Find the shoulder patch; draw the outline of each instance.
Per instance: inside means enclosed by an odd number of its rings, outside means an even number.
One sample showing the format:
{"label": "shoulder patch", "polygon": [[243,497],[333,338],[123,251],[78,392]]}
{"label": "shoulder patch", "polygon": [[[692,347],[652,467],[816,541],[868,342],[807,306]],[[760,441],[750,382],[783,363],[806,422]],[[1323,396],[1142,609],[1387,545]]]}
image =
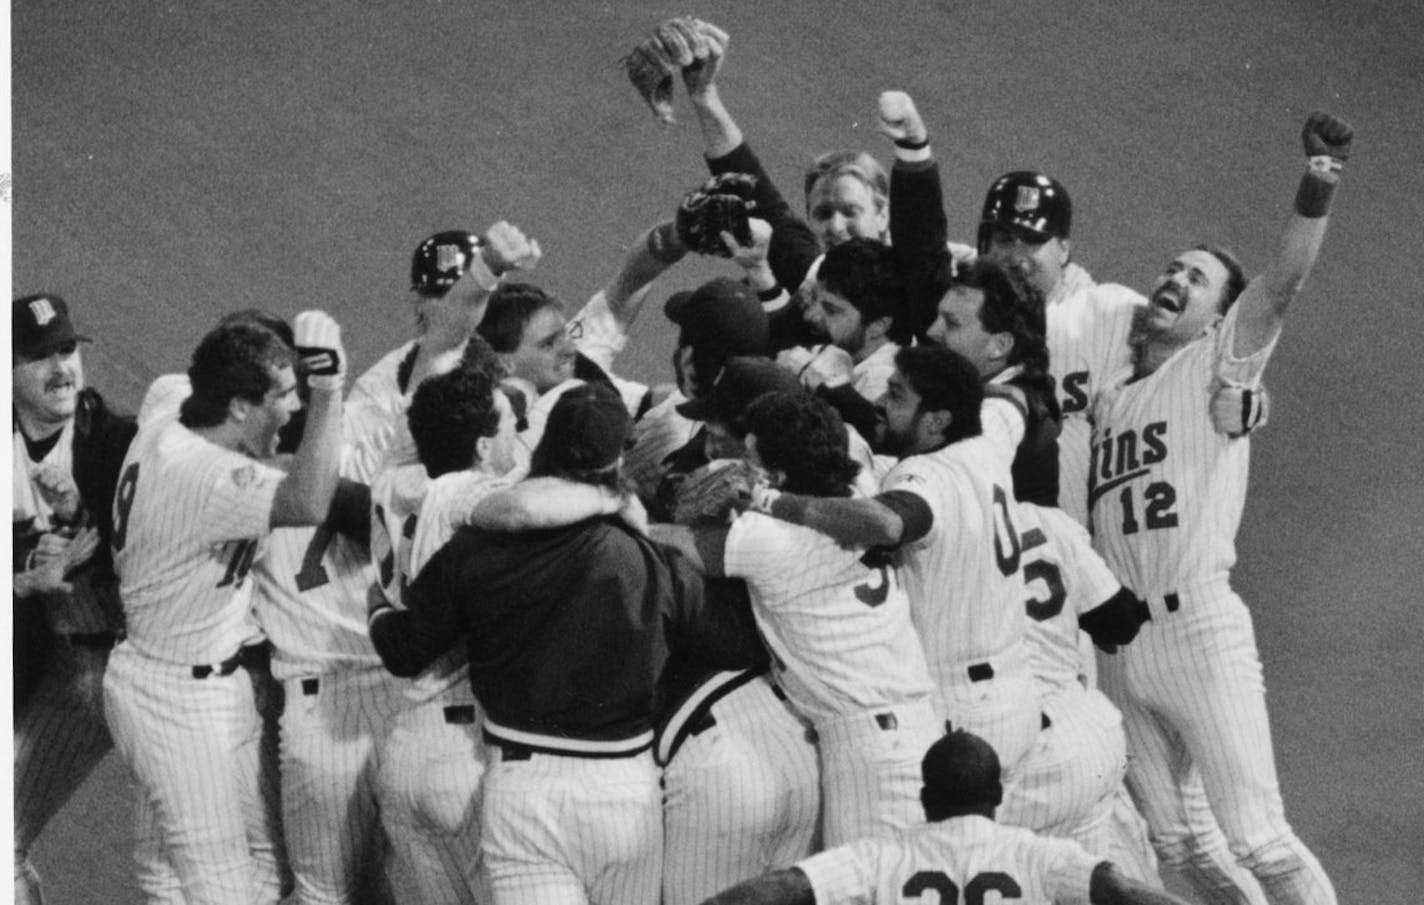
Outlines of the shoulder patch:
{"label": "shoulder patch", "polygon": [[240,489],[245,488],[255,480],[257,472],[255,464],[247,464],[234,469],[231,476],[234,485]]}

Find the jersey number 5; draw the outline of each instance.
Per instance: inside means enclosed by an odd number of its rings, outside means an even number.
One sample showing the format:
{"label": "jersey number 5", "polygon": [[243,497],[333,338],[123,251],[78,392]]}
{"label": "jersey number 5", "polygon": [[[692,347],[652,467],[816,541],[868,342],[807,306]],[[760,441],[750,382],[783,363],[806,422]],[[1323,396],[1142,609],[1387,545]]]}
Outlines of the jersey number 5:
{"label": "jersey number 5", "polygon": [[[974,876],[963,889],[963,905],[982,905],[986,894],[992,891],[997,892],[1002,899],[1014,899],[1023,897],[1021,887],[1013,877],[1004,872],[995,871],[980,873]],[[907,897],[919,898],[927,891],[934,891],[938,894],[939,905],[958,905],[960,890],[951,878],[943,871],[918,871],[903,885],[902,894]]]}

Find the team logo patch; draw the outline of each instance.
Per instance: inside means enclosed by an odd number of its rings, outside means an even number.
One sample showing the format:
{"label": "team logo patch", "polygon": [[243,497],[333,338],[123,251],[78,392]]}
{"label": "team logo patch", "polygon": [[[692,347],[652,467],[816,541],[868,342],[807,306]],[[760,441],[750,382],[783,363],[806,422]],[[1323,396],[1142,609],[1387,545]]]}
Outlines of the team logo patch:
{"label": "team logo patch", "polygon": [[38,326],[44,327],[56,316],[56,312],[49,298],[40,298],[30,302],[28,306]]}
{"label": "team logo patch", "polygon": [[436,261],[438,269],[443,270],[461,269],[463,262],[463,253],[460,246],[452,244],[441,244],[436,247]]}
{"label": "team logo patch", "polygon": [[1041,190],[1035,186],[1018,186],[1014,207],[1017,212],[1024,212],[1036,210],[1040,204]]}
{"label": "team logo patch", "polygon": [[570,340],[577,341],[582,340],[584,333],[583,322],[580,320],[567,324],[566,331]]}
{"label": "team logo patch", "polygon": [[256,468],[252,465],[244,465],[233,470],[231,477],[234,485],[240,489],[245,488],[255,480],[256,476]]}

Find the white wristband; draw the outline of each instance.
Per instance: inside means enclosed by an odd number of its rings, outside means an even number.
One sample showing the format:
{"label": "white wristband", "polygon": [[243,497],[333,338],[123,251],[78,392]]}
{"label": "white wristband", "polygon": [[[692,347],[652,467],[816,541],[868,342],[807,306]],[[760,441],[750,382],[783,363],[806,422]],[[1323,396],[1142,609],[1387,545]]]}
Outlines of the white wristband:
{"label": "white wristband", "polygon": [[1330,155],[1318,155],[1308,158],[1308,169],[1313,172],[1324,174],[1339,174],[1343,168],[1343,161]]}

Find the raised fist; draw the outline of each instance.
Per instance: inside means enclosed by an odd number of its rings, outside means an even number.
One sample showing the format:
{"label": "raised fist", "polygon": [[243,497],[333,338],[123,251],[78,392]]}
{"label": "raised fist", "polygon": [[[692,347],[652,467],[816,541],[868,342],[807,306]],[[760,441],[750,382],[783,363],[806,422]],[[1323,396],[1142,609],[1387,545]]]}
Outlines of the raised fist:
{"label": "raised fist", "polygon": [[293,323],[294,343],[304,371],[308,376],[308,383],[313,389],[340,390],[344,379],[346,358],[342,345],[340,325],[331,317],[321,310],[310,310],[299,313]]}
{"label": "raised fist", "polygon": [[1215,431],[1234,439],[1244,436],[1254,429],[1265,425],[1269,419],[1270,399],[1265,387],[1251,388],[1239,384],[1220,382],[1215,389],[1209,403],[1209,412]]}
{"label": "raised fist", "polygon": [[913,143],[924,142],[927,138],[927,130],[910,95],[902,91],[885,91],[878,97],[877,130],[895,141],[905,141]]}
{"label": "raised fist", "polygon": [[1302,138],[1305,153],[1308,158],[1329,157],[1336,161],[1342,162],[1348,159],[1351,148],[1353,133],[1351,126],[1343,120],[1328,113],[1317,111],[1311,113],[1303,127]]}

